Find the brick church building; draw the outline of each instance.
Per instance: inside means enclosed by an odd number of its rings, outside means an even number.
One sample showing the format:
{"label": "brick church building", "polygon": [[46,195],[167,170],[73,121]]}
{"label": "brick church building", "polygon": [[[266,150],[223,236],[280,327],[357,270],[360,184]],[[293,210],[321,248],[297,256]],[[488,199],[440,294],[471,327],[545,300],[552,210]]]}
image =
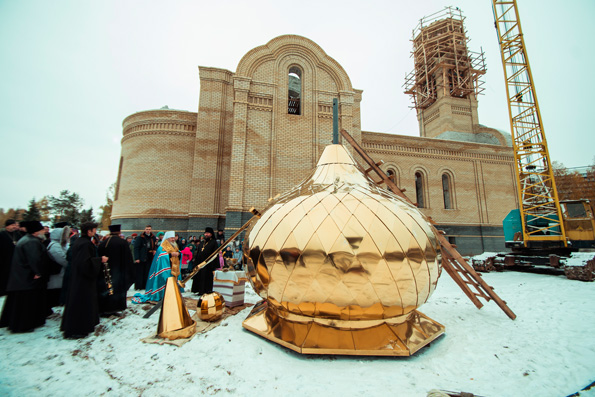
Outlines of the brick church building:
{"label": "brick church building", "polygon": [[[318,45],[305,37],[284,34],[246,53],[234,72],[212,67],[199,67],[200,93],[198,112],[165,109],[141,111],[128,116],[123,122],[122,147],[112,217],[126,233],[137,232],[150,223],[155,230],[176,230],[183,236],[201,234],[207,226],[224,229],[228,237],[250,217],[249,208],[263,209],[270,198],[295,186],[314,168],[325,146],[332,142],[332,101],[339,98],[339,127],[348,131],[375,161],[384,160],[383,168],[427,216],[431,217],[465,255],[504,249],[502,221],[509,211],[518,206],[510,138],[495,130],[480,125],[477,117],[476,75],[467,76],[471,86],[453,80],[452,69],[440,63],[431,75],[420,75],[418,63],[433,60],[415,58],[416,68],[407,88],[414,100],[420,123],[420,138],[361,130],[360,111],[363,91],[355,88],[345,70]],[[418,39],[427,41],[426,28],[437,31],[433,24],[418,31]],[[451,27],[437,33],[451,36],[459,28],[450,21]],[[469,68],[468,73],[481,74],[481,69]]]}

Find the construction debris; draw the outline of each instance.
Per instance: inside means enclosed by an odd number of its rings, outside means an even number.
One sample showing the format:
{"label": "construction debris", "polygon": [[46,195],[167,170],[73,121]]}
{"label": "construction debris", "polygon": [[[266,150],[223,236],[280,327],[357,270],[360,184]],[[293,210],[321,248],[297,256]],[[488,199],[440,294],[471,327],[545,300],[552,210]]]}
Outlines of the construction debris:
{"label": "construction debris", "polygon": [[479,272],[503,271],[507,270],[547,274],[560,275],[564,274],[568,279],[586,281],[591,281],[595,280],[595,254],[592,252],[579,252],[577,253],[572,253],[570,257],[564,257],[556,255],[542,256],[533,256],[509,254],[496,254],[485,257],[474,258],[471,260],[473,268]]}
{"label": "construction debris", "polygon": [[595,277],[595,257],[591,257],[593,258],[587,260],[581,259],[574,261],[569,261],[564,268],[564,273],[568,279],[586,281],[593,281]]}

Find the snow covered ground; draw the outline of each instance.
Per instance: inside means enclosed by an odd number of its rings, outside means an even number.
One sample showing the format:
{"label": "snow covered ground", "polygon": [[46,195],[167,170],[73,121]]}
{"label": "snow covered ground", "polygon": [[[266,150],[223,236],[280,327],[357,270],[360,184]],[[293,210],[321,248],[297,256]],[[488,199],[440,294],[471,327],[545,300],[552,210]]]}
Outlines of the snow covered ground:
{"label": "snow covered ground", "polygon": [[580,252],[572,253],[570,258],[564,260],[564,264],[567,266],[584,266],[587,262],[589,260],[593,259],[595,255],[595,253],[591,251],[587,252]]}
{"label": "snow covered ground", "polygon": [[[469,392],[484,396],[569,396],[595,381],[595,284],[568,280],[560,276],[508,272],[484,274],[484,278],[508,304],[518,317],[513,322],[491,301],[479,311],[444,271],[436,291],[420,311],[446,326],[446,334],[412,357],[303,356],[272,343],[244,330],[241,324],[250,309],[225,319],[222,324],[207,333],[198,335],[181,347],[141,343],[140,339],[155,332],[159,313],[148,319],[142,319],[143,306],[131,305],[123,318],[102,319],[94,335],[81,340],[64,340],[59,331],[59,313],[49,319],[45,326],[26,334],[11,334],[6,328],[0,329],[0,396],[194,396],[198,394],[214,395],[267,396],[287,395],[374,396],[425,396],[432,389]],[[248,285],[245,301],[256,303],[258,298]],[[595,387],[579,395],[595,396]]]}

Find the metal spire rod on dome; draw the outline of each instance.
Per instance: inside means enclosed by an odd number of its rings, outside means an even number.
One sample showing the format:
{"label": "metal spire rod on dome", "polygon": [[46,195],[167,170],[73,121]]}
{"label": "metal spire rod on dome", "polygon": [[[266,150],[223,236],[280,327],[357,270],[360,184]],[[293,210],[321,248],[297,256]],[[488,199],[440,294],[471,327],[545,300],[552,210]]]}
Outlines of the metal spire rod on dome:
{"label": "metal spire rod on dome", "polygon": [[338,100],[337,98],[333,98],[333,144],[339,144],[339,139],[338,120]]}

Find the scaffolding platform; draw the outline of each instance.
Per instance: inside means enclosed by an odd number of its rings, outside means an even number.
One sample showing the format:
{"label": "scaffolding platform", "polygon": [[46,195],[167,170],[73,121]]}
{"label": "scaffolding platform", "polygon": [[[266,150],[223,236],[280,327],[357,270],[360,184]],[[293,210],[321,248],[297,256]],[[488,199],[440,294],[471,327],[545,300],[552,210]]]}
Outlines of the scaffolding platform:
{"label": "scaffolding platform", "polygon": [[415,109],[426,109],[440,97],[447,96],[458,98],[466,98],[470,95],[478,95],[484,90],[483,86],[484,82],[480,78],[486,71],[484,52],[469,52],[468,45],[469,40],[464,25],[464,17],[460,9],[456,7],[447,7],[438,12],[422,18],[417,26],[413,31],[413,47],[412,56],[414,60],[414,70],[407,75],[403,86],[406,94],[411,94]]}

